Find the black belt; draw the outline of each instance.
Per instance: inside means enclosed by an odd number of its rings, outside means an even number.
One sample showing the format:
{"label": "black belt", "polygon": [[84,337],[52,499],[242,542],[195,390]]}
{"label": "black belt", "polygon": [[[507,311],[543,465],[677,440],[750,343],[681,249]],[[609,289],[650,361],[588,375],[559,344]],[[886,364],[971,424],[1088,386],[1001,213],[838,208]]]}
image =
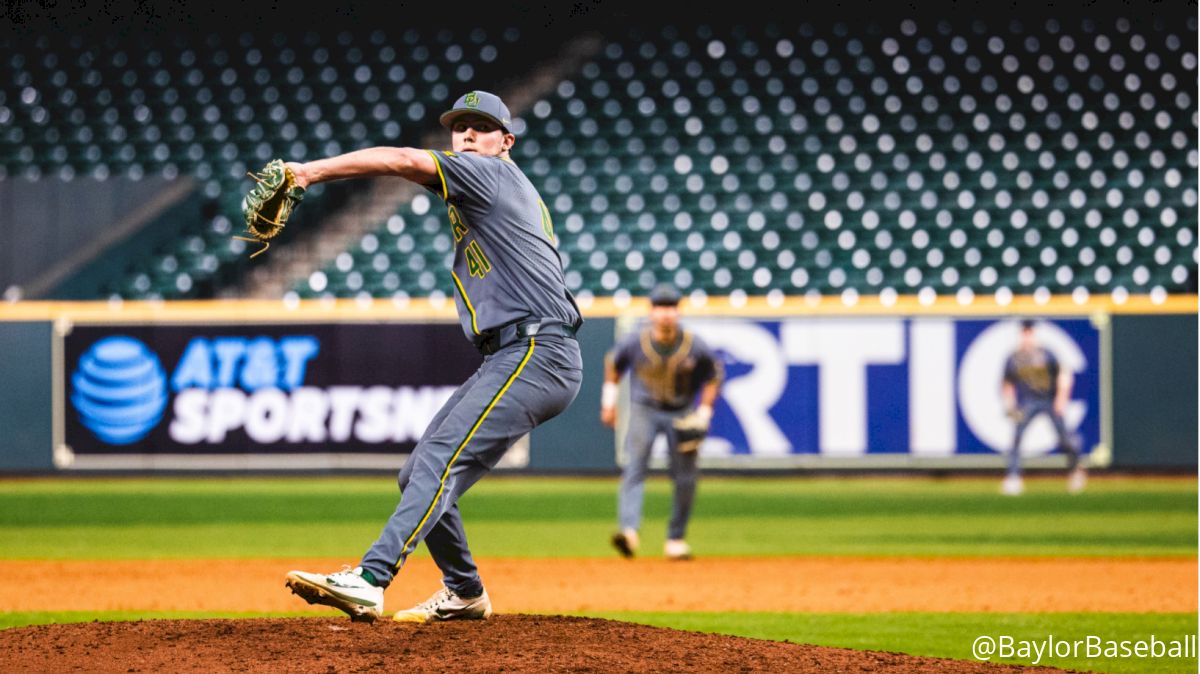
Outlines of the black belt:
{"label": "black belt", "polygon": [[542,319],[521,322],[504,326],[484,333],[477,338],[476,345],[483,355],[490,355],[514,343],[531,337],[547,335],[569,337],[574,339],[576,335],[576,326],[554,319]]}

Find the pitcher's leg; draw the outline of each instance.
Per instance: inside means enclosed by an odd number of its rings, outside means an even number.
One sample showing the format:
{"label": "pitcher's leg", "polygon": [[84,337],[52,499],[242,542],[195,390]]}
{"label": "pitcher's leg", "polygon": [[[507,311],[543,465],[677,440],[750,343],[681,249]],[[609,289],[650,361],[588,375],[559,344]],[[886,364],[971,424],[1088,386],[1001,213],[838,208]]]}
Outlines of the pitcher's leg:
{"label": "pitcher's leg", "polygon": [[461,597],[477,597],[483,592],[483,585],[468,546],[466,534],[458,507],[456,503],[449,507],[424,539],[433,559],[443,574],[443,584]]}
{"label": "pitcher's leg", "polygon": [[[426,428],[416,446],[403,465],[396,476],[402,499],[412,478],[414,469],[424,452],[429,451],[427,441],[444,424],[451,413],[470,391],[481,375],[482,368],[474,373],[446,400]],[[360,565],[369,572],[376,583],[385,588],[389,585],[397,569],[386,563],[364,557]]]}
{"label": "pitcher's leg", "polygon": [[475,597],[483,594],[483,585],[470,551],[465,530],[457,504],[458,498],[495,465],[514,441],[542,422],[558,414],[574,397],[579,382],[571,376],[560,376],[560,367],[547,368],[541,358],[558,365],[572,362],[569,354],[556,353],[544,343],[539,359],[527,363],[519,381],[514,381],[505,395],[509,399],[493,408],[486,431],[481,428],[472,440],[472,451],[464,461],[465,472],[449,489],[449,506],[424,539],[434,561],[443,573],[443,584],[460,597]]}
{"label": "pitcher's leg", "polygon": [[527,363],[522,354],[510,351],[487,359],[469,382],[459,389],[458,401],[446,412],[441,424],[427,433],[419,443],[402,471],[403,492],[399,503],[380,536],[363,558],[362,566],[373,574],[382,584],[386,584],[402,566],[407,557],[453,503],[445,498],[448,486],[453,487],[463,472],[462,455],[509,387],[511,379],[517,376]]}
{"label": "pitcher's leg", "polygon": [[[460,596],[473,597],[482,594],[482,584],[478,575],[478,571],[470,552],[459,510],[456,501],[430,530],[424,540],[433,560],[443,574],[443,583]],[[422,437],[427,438],[441,426],[453,405],[459,401],[468,387],[464,385],[459,388],[447,403],[438,413]],[[403,491],[408,479],[406,472],[401,470],[400,483]],[[478,373],[468,381],[474,380]]]}
{"label": "pitcher's leg", "polygon": [[[477,568],[470,553],[465,531],[456,501],[442,516],[429,531],[424,540],[433,560],[442,572],[444,584],[461,596],[471,597],[478,596],[482,591],[482,584],[479,578]],[[403,492],[411,477],[411,465],[406,463],[406,467],[400,473],[400,485]],[[382,584],[389,582],[392,576],[390,570],[381,569],[377,572],[372,570],[373,575],[380,574],[386,577],[376,579]]]}
{"label": "pitcher's leg", "polygon": [[[457,502],[457,498],[494,465],[513,442],[538,424],[556,415],[572,401],[579,388],[578,371],[563,372],[555,367],[555,347],[542,346],[540,352],[533,339],[526,344],[510,347],[488,358],[481,367],[476,378],[438,428],[423,439],[411,458],[411,473],[400,502],[380,537],[363,558],[363,567],[373,573],[384,568],[389,581],[407,557]],[[464,536],[454,535],[434,542],[439,548],[440,563],[460,569],[472,565]]]}

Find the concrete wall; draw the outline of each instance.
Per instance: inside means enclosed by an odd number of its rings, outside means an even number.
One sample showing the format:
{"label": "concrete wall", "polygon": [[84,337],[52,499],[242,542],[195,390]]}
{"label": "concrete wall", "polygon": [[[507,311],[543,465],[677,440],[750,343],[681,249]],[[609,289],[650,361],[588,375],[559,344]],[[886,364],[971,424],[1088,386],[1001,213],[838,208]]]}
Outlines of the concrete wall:
{"label": "concrete wall", "polygon": [[38,472],[52,469],[53,438],[52,433],[52,325],[47,322],[0,322],[0,472]]}
{"label": "concrete wall", "polygon": [[1197,412],[1197,315],[1114,316],[1112,329],[1113,347],[1113,455],[1115,467],[1182,467],[1195,469],[1197,465],[1198,439]]}

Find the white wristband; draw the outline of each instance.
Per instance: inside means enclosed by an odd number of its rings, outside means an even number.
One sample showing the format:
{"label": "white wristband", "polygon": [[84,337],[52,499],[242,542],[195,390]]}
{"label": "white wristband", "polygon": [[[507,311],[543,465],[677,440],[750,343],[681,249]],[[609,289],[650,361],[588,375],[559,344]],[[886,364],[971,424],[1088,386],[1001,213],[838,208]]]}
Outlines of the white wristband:
{"label": "white wristband", "polygon": [[602,389],[601,404],[602,408],[611,408],[616,406],[619,393],[619,385],[614,382],[605,382]]}
{"label": "white wristband", "polygon": [[696,415],[703,421],[703,425],[707,426],[711,421],[713,414],[713,408],[709,405],[699,405],[695,411]]}

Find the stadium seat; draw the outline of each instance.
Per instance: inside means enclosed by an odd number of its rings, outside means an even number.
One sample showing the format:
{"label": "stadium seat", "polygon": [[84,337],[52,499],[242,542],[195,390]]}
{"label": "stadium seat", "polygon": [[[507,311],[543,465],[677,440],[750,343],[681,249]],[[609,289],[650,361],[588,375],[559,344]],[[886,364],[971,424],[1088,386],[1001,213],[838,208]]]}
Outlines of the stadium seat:
{"label": "stadium seat", "polygon": [[[10,76],[0,82],[0,176],[91,176],[97,178],[189,175],[197,179],[206,207],[184,227],[195,250],[161,250],[143,267],[111,281],[99,292],[133,298],[211,296],[217,289],[200,279],[220,279],[223,284],[237,282],[243,246],[231,245],[229,219],[238,217],[241,195],[248,189],[245,174],[274,157],[313,157],[381,143],[414,143],[437,122],[427,112],[442,109],[466,85],[499,71],[499,57],[518,37],[509,26],[488,31],[480,28],[425,30],[363,27],[352,31],[248,30],[143,35],[136,44],[113,35],[93,41],[63,34],[41,34],[32,39],[6,31],[0,34],[0,59]],[[170,279],[159,269],[169,258],[178,268]],[[212,216],[198,215],[203,210],[220,213],[220,227]]]}
{"label": "stadium seat", "polygon": [[[663,279],[712,294],[918,292],[1031,293],[1191,291],[1196,289],[1197,145],[1195,16],[1180,23],[1075,17],[1069,19],[869,20],[861,24],[777,21],[753,25],[631,25],[521,113],[514,157],[541,190],[554,217],[571,290],[593,294],[642,293]],[[245,246],[232,241],[245,174],[273,156],[316,156],[379,143],[414,144],[437,124],[433,116],[467,83],[490,81],[521,63],[512,29],[421,30],[366,27],[352,31],[258,31],[151,37],[133,48],[112,38],[93,44],[63,34],[0,42],[0,59],[11,75],[0,83],[0,177],[190,175],[198,180],[204,202],[184,241],[110,283],[103,293],[132,297],[207,297],[241,277]],[[343,256],[293,289],[301,296],[423,296],[446,287],[451,245],[440,206],[421,194]],[[314,227],[341,202],[326,195],[306,202],[297,223]]]}

